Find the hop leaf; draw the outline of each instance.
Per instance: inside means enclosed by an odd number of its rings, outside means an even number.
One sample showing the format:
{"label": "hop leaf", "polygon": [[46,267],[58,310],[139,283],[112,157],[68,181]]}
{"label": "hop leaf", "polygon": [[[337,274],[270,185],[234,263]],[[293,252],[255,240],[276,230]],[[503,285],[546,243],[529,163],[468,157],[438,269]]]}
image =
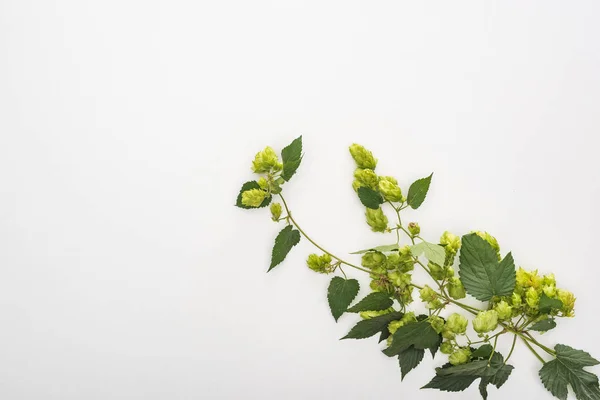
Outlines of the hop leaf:
{"label": "hop leaf", "polygon": [[339,277],[334,277],[331,281],[328,290],[328,296],[327,296],[331,312],[335,320],[337,321],[341,315],[345,312],[358,293],[359,289],[359,284],[357,280],[353,279],[346,279]]}
{"label": "hop leaf", "polygon": [[539,371],[539,375],[545,387],[556,397],[562,400],[566,400],[568,392],[567,385],[571,386],[578,400],[596,400],[600,399],[600,390],[598,386],[598,380],[597,376],[584,370],[583,367],[592,366],[600,363],[584,351],[578,350],[565,345],[558,344],[555,346],[556,354],[556,359],[545,364]]}
{"label": "hop leaf", "polygon": [[515,286],[516,273],[513,259],[511,253],[507,254],[505,258],[499,263],[495,251],[489,243],[475,234],[469,234],[462,237],[462,247],[460,255],[459,276],[466,290],[469,294],[482,301],[488,301],[494,296],[510,296]]}
{"label": "hop leaf", "polygon": [[404,314],[400,312],[392,312],[383,315],[360,321],[353,327],[347,335],[341,339],[362,339],[370,337],[378,333],[382,333],[387,332],[389,335],[388,327],[389,323],[396,320],[400,320]]}
{"label": "hop leaf", "polygon": [[425,178],[420,179],[416,181],[411,184],[407,197],[407,201],[411,208],[415,209],[419,208],[425,199],[430,185],[433,173],[431,175]]}
{"label": "hop leaf", "polygon": [[283,164],[283,170],[281,176],[285,181],[289,181],[295,173],[299,166],[301,162],[302,156],[302,136],[299,136],[287,146],[283,148],[281,153]]}
{"label": "hop leaf", "polygon": [[294,229],[291,225],[288,225],[280,231],[275,240],[275,243],[272,252],[271,263],[268,272],[283,261],[293,246],[294,246],[298,243],[300,239],[300,235],[299,231]]}
{"label": "hop leaf", "polygon": [[439,245],[423,241],[415,245],[411,246],[411,251],[413,255],[417,257],[424,254],[427,259],[432,262],[439,265],[444,265],[445,257],[445,251],[443,247]]}
{"label": "hop leaf", "polygon": [[399,363],[401,371],[401,380],[413,369],[417,367],[423,359],[424,355],[424,349],[417,349],[413,346],[411,346],[405,350],[398,355]]}
{"label": "hop leaf", "polygon": [[357,192],[360,200],[363,205],[371,209],[378,209],[384,201],[381,195],[377,192],[367,187],[359,187]]}
{"label": "hop leaf", "polygon": [[387,309],[393,305],[393,300],[386,294],[382,292],[372,292],[355,305],[346,311],[354,313],[365,311],[378,311]]}

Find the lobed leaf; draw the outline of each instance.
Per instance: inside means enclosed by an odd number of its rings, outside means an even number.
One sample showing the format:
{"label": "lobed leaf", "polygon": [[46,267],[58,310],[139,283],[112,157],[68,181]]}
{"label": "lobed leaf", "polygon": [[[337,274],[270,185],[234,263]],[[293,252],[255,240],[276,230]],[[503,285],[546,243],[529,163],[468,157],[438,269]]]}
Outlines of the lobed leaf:
{"label": "lobed leaf", "polygon": [[516,274],[514,262],[511,253],[507,254],[502,261],[498,263],[496,252],[488,242],[475,234],[469,234],[462,237],[462,245],[460,253],[459,276],[467,292],[478,300],[485,301],[489,300],[494,296],[507,296],[511,295],[514,289],[516,281]]}

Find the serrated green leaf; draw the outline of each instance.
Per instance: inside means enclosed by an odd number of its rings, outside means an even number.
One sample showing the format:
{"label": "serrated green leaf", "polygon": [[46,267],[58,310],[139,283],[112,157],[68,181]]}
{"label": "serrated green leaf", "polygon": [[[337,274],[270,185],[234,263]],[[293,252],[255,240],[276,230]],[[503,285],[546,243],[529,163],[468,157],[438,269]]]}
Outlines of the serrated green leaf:
{"label": "serrated green leaf", "polygon": [[436,332],[428,321],[421,321],[419,322],[406,324],[400,328],[393,334],[391,345],[383,351],[388,357],[396,356],[411,346],[417,349],[436,349],[439,345],[440,335]]}
{"label": "serrated green leaf", "polygon": [[288,225],[280,231],[275,240],[275,243],[272,251],[271,262],[270,266],[267,272],[272,269],[283,261],[293,246],[294,246],[298,243],[300,239],[300,235],[299,231],[294,229],[291,225]]}
{"label": "serrated green leaf", "polygon": [[553,318],[548,318],[537,322],[530,327],[529,330],[531,330],[543,332],[550,330],[556,327],[556,323]]}
{"label": "serrated green leaf", "polygon": [[400,320],[404,314],[400,312],[393,312],[372,318],[359,321],[350,331],[348,334],[340,339],[362,339],[370,337],[380,332],[388,331],[388,324],[393,321]]}
{"label": "serrated green leaf", "polygon": [[358,293],[359,289],[359,284],[357,280],[353,279],[345,279],[341,277],[333,277],[328,288],[328,293],[327,297],[331,312],[335,320],[337,321],[341,315],[345,312]]}
{"label": "serrated green leaf", "polygon": [[463,235],[460,255],[459,276],[467,292],[478,300],[485,301],[489,300],[494,296],[510,296],[514,290],[516,274],[513,257],[509,252],[502,261],[498,264],[497,254],[490,244],[485,240],[475,234]]}
{"label": "serrated green leaf", "polygon": [[585,352],[580,350],[574,349],[568,346],[559,344],[555,346],[556,353],[556,359],[546,363],[539,371],[539,375],[545,387],[556,397],[562,400],[566,400],[568,393],[568,385],[570,385],[578,400],[600,400],[600,390],[598,386],[598,380],[597,376],[584,370],[583,367],[597,365],[598,361]]}
{"label": "serrated green leaf", "polygon": [[441,376],[452,375],[470,375],[479,377],[484,376],[491,376],[495,374],[497,370],[494,366],[488,366],[488,360],[481,360],[477,361],[473,361],[466,364],[458,365],[443,369],[439,370],[437,374]]}
{"label": "serrated green leaf", "polygon": [[412,183],[409,190],[407,197],[407,202],[413,209],[417,209],[423,202],[428,192],[432,177],[433,173],[431,175],[425,178],[420,179]]}
{"label": "serrated green leaf", "polygon": [[554,299],[549,297],[544,293],[542,293],[540,300],[538,305],[540,313],[545,314],[549,314],[553,309],[558,311],[562,309],[563,305],[562,301],[559,299]]}
{"label": "serrated green leaf", "polygon": [[347,310],[347,312],[355,313],[365,311],[378,311],[387,309],[393,305],[393,300],[386,294],[382,292],[372,292],[364,298],[358,303]]}
{"label": "serrated green leaf", "polygon": [[492,384],[498,388],[500,388],[506,381],[514,368],[512,365],[502,365],[497,371],[494,375],[482,377],[480,383],[479,387],[480,393],[484,400],[486,400],[488,395],[487,388],[488,384]]}
{"label": "serrated green leaf", "polygon": [[360,200],[363,205],[368,208],[374,209],[378,209],[379,207],[384,201],[383,197],[379,193],[368,187],[358,187],[357,193]]}
{"label": "serrated green leaf", "polygon": [[281,153],[283,165],[283,170],[281,176],[285,181],[289,181],[295,173],[299,166],[301,162],[302,156],[302,136],[300,136],[294,140],[287,146],[283,148]]}
{"label": "serrated green leaf", "polygon": [[414,346],[410,346],[409,348],[399,354],[398,358],[401,371],[401,380],[405,379],[404,378],[410,371],[418,366],[422,360],[424,356],[424,350],[414,348]]}
{"label": "serrated green leaf", "polygon": [[472,357],[475,358],[483,358],[488,359],[492,353],[493,349],[493,347],[489,344],[484,344],[472,352]]}
{"label": "serrated green leaf", "polygon": [[422,253],[430,261],[438,265],[443,266],[444,264],[446,255],[444,247],[434,244],[427,242],[423,241],[415,245],[411,246],[411,252],[414,256],[419,257]]}
{"label": "serrated green leaf", "polygon": [[462,391],[468,388],[477,378],[473,376],[442,376],[436,375],[429,383],[422,387],[422,389],[428,388],[441,390],[442,391],[455,392]]}
{"label": "serrated green leaf", "polygon": [[247,206],[242,203],[242,193],[248,190],[255,189],[261,189],[257,181],[248,181],[243,184],[239,193],[236,200],[236,206],[245,209],[252,209],[261,208],[265,207],[271,203],[272,196],[267,196],[260,205],[259,207],[255,207]]}
{"label": "serrated green leaf", "polygon": [[374,247],[367,249],[356,251],[349,254],[363,254],[367,252],[372,251],[389,252],[396,251],[400,248],[398,244],[393,244],[391,245],[383,245]]}

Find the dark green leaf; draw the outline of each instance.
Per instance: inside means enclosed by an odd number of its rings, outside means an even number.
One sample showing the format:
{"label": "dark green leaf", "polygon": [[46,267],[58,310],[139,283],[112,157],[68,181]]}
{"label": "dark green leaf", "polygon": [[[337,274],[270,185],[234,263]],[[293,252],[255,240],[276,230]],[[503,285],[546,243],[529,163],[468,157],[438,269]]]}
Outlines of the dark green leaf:
{"label": "dark green leaf", "polygon": [[477,378],[476,376],[442,376],[436,375],[429,383],[421,388],[427,388],[438,389],[444,391],[455,392],[462,391],[468,388]]}
{"label": "dark green leaf", "polygon": [[289,145],[282,149],[281,156],[282,154],[283,169],[281,177],[287,181],[289,181],[294,174],[298,168],[301,162],[302,156],[302,135],[290,143]]}
{"label": "dark green leaf", "polygon": [[484,344],[472,352],[472,357],[475,358],[483,358],[488,359],[491,354],[492,354],[493,348],[490,344]]}
{"label": "dark green leaf", "polygon": [[386,294],[382,292],[372,292],[364,298],[358,303],[347,310],[347,312],[351,312],[355,313],[365,311],[378,311],[387,309],[393,305],[393,300]]}
{"label": "dark green leaf", "polygon": [[598,386],[598,380],[597,376],[584,370],[583,367],[597,365],[598,361],[585,352],[580,350],[574,349],[568,346],[559,344],[555,346],[556,353],[556,359],[546,363],[539,371],[540,377],[544,385],[553,395],[562,400],[566,400],[568,393],[568,385],[571,386],[578,400],[600,400],[600,390]]}
{"label": "dark green leaf", "polygon": [[439,376],[454,375],[466,375],[479,377],[484,376],[491,376],[495,374],[497,370],[493,365],[488,366],[488,360],[481,360],[477,361],[473,361],[466,364],[458,365],[443,369],[441,369],[437,372]]}
{"label": "dark green leaf", "polygon": [[425,257],[430,261],[438,265],[443,266],[445,261],[446,255],[444,247],[434,244],[427,242],[423,241],[415,245],[411,246],[411,253],[417,257],[424,253]]}
{"label": "dark green leaf", "polygon": [[345,312],[358,293],[359,289],[359,284],[357,280],[353,279],[345,279],[341,277],[333,277],[328,288],[328,293],[327,297],[331,312],[335,320],[337,321],[341,315]]}
{"label": "dark green leaf", "polygon": [[549,314],[553,310],[562,310],[563,304],[561,300],[548,297],[545,293],[542,293],[539,303],[539,309],[540,313],[545,314]]}
{"label": "dark green leaf", "polygon": [[498,388],[500,388],[507,380],[512,372],[512,370],[515,368],[511,365],[505,364],[497,371],[495,375],[490,378],[490,383],[494,385]]}
{"label": "dark green leaf", "polygon": [[360,200],[363,205],[369,208],[374,209],[378,209],[380,205],[384,202],[383,197],[377,192],[368,187],[359,187],[357,192]]}
{"label": "dark green leaf", "polygon": [[529,330],[531,330],[543,332],[550,330],[556,327],[556,323],[553,318],[548,318],[537,322],[530,327]]}
{"label": "dark green leaf", "polygon": [[401,379],[403,380],[406,375],[413,369],[419,365],[422,360],[424,356],[424,349],[415,349],[414,346],[410,346],[409,348],[399,354],[399,363],[401,371]]}
{"label": "dark green leaf", "polygon": [[388,328],[381,330],[380,336],[378,340],[378,343],[380,343],[388,338],[391,334]]}
{"label": "dark green leaf", "polygon": [[380,332],[388,331],[388,324],[393,321],[400,320],[404,314],[400,312],[392,312],[390,313],[364,320],[358,322],[343,339],[361,339],[370,337]]}
{"label": "dark green leaf", "polygon": [[238,195],[235,206],[246,209],[252,209],[266,207],[271,201],[272,197],[270,196],[266,197],[260,205],[259,207],[252,207],[242,204],[242,193],[248,190],[255,189],[260,189],[258,182],[254,181],[248,181],[242,185],[241,189]]}
{"label": "dark green leaf", "polygon": [[424,201],[428,191],[432,177],[433,173],[431,175],[425,178],[420,179],[412,183],[409,189],[407,197],[407,202],[413,209],[417,209]]}
{"label": "dark green leaf", "polygon": [[389,252],[396,251],[400,248],[398,244],[393,244],[391,245],[385,245],[377,246],[372,248],[361,250],[355,252],[349,253],[352,254],[363,254],[367,252],[372,251]]}
{"label": "dark green leaf", "polygon": [[271,262],[270,266],[268,270],[269,271],[282,262],[285,258],[293,246],[294,246],[298,243],[300,239],[300,235],[299,231],[294,229],[291,225],[288,225],[280,231],[275,240],[275,243],[272,251]]}
{"label": "dark green leaf", "polygon": [[390,357],[395,356],[404,351],[412,345],[417,349],[436,349],[439,344],[439,334],[436,332],[428,321],[421,321],[419,322],[406,324],[400,328],[394,333],[391,345],[382,352]]}
{"label": "dark green leaf", "polygon": [[515,285],[516,273],[513,259],[510,253],[498,264],[497,253],[488,242],[475,234],[463,235],[460,255],[459,276],[467,292],[478,300],[485,301],[489,300],[494,296],[508,296],[512,294]]}

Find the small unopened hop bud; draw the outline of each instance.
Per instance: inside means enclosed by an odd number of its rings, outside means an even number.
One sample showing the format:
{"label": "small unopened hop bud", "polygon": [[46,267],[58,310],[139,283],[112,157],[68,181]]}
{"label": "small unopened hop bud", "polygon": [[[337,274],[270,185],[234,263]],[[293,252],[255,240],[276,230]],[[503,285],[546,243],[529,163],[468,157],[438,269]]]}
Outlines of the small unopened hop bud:
{"label": "small unopened hop bud", "polygon": [[282,166],[279,162],[278,157],[276,153],[271,147],[267,146],[265,149],[257,153],[254,160],[252,164],[252,170],[257,173],[263,173],[270,172],[271,169],[280,170]]}
{"label": "small unopened hop bud", "polygon": [[368,225],[370,226],[372,231],[377,232],[385,232],[388,226],[388,220],[383,211],[381,207],[377,209],[366,208],[366,217]]}
{"label": "small unopened hop bud", "polygon": [[265,199],[268,193],[261,189],[251,189],[242,193],[242,204],[248,207],[259,207]]}
{"label": "small unopened hop bud", "polygon": [[468,323],[468,320],[463,316],[457,313],[453,313],[453,314],[449,316],[446,325],[449,331],[455,334],[465,334]]}
{"label": "small unopened hop bud", "polygon": [[352,144],[349,148],[350,153],[359,168],[364,168],[375,169],[377,164],[377,160],[370,151],[361,145],[357,144]]}
{"label": "small unopened hop bud", "polygon": [[498,314],[499,319],[502,320],[507,320],[511,318],[512,316],[512,307],[505,301],[503,300],[501,301],[495,305],[494,309]]}
{"label": "small unopened hop bud", "polygon": [[280,203],[273,203],[270,205],[270,209],[273,221],[277,222],[281,216],[282,211],[282,207]]}
{"label": "small unopened hop bud", "polygon": [[419,235],[420,231],[420,227],[418,223],[414,222],[410,222],[408,225],[408,229],[410,233],[412,236],[416,236]]}
{"label": "small unopened hop bud", "polygon": [[494,310],[480,311],[473,321],[473,329],[478,333],[486,333],[492,331],[496,329],[498,324],[498,313]]}
{"label": "small unopened hop bud", "polygon": [[465,364],[470,361],[471,353],[470,349],[467,347],[456,350],[449,357],[449,362],[453,365],[458,365]]}

